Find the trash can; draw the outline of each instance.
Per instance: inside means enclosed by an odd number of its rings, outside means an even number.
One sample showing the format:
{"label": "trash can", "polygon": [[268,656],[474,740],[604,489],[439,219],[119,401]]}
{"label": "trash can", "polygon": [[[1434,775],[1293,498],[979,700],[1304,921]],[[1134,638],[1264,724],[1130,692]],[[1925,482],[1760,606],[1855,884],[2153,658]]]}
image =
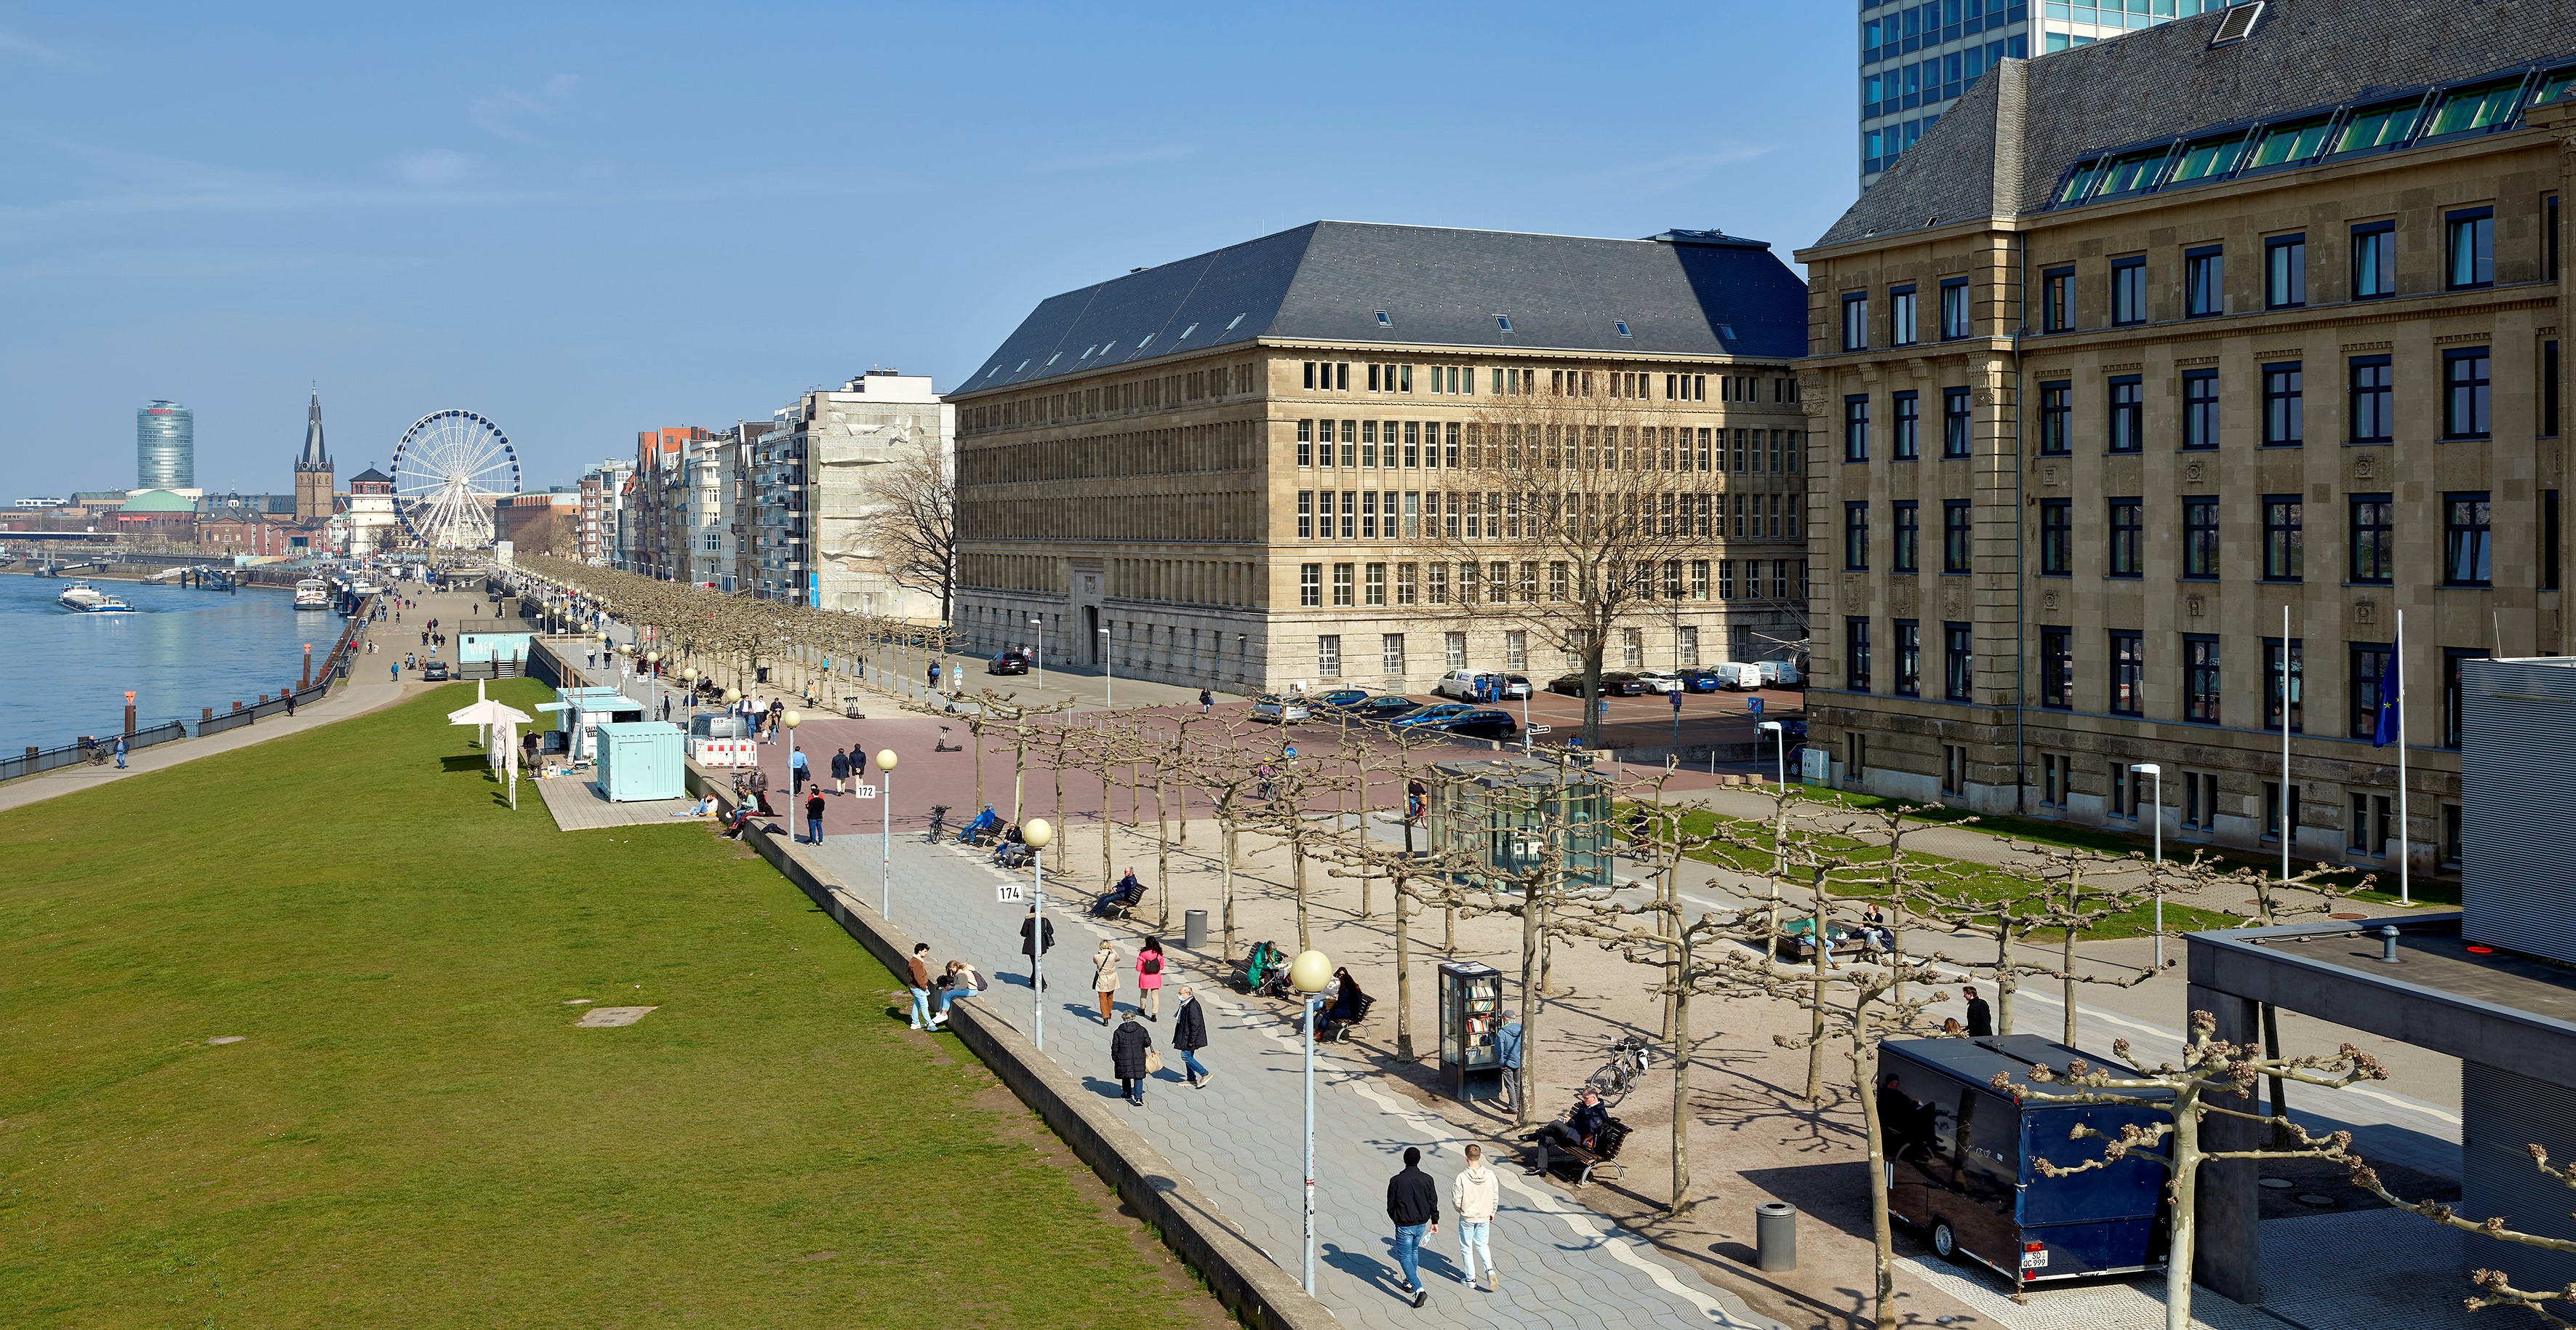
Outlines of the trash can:
{"label": "trash can", "polygon": [[1797,1264],[1796,1221],[1797,1212],[1793,1206],[1777,1201],[1757,1205],[1757,1269],[1766,1272],[1795,1271]]}
{"label": "trash can", "polygon": [[1207,911],[1200,909],[1185,910],[1184,934],[1183,943],[1186,948],[1192,950],[1204,950],[1207,936]]}

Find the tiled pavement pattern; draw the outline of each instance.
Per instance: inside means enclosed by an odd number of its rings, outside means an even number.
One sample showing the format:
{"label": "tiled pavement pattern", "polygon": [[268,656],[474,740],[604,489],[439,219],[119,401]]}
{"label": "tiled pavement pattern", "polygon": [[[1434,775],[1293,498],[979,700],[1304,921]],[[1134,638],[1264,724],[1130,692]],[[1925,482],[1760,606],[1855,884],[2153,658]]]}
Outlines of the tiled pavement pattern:
{"label": "tiled pavement pattern", "polygon": [[[2193,1323],[2204,1330],[2340,1330],[2365,1327],[2404,1327],[2408,1330],[2465,1330],[2493,1324],[2497,1311],[2478,1321],[2461,1304],[2475,1289],[2466,1281],[2460,1234],[2402,1210],[2379,1209],[2267,1221],[2260,1226],[2267,1307],[2249,1309],[2200,1289],[2193,1299]],[[1997,1276],[1932,1260],[1903,1259],[1908,1272],[2003,1330],[2128,1330],[2164,1324],[2162,1274],[2033,1292],[2025,1306],[2012,1303]]]}
{"label": "tiled pavement pattern", "polygon": [[[1317,1052],[1317,1295],[1344,1322],[1353,1326],[1482,1325],[1522,1327],[1775,1326],[1583,1208],[1504,1161],[1503,1198],[1492,1241],[1502,1285],[1491,1294],[1462,1285],[1448,1188],[1469,1137],[1407,1102],[1325,1046]],[[1146,1025],[1170,1065],[1149,1087],[1143,1108],[1118,1108],[1272,1258],[1293,1273],[1300,1264],[1301,1043],[1287,1007],[1234,994],[1217,974],[1174,941],[1161,1022]],[[997,904],[995,887],[1008,879],[977,857],[898,834],[891,921],[932,948],[937,959],[972,958],[992,983],[979,1000],[1025,1031],[1033,1015],[1017,931],[1024,908]],[[1088,896],[1050,897],[1047,913],[1057,921],[1057,946],[1049,956],[1045,1040],[1051,1056],[1107,1099],[1118,1093],[1090,989],[1088,959],[1101,935],[1081,918]],[[1422,1267],[1432,1300],[1419,1312],[1399,1297],[1384,1193],[1407,1145],[1418,1145],[1441,1194],[1442,1231],[1425,1243]],[[1200,1055],[1214,1076],[1205,1090],[1186,1087],[1168,1043],[1179,983],[1193,984],[1209,1015],[1211,1046]],[[819,851],[799,846],[832,882],[873,903],[880,862],[875,836],[834,836]],[[1135,996],[1132,941],[1121,935],[1122,1011]]]}

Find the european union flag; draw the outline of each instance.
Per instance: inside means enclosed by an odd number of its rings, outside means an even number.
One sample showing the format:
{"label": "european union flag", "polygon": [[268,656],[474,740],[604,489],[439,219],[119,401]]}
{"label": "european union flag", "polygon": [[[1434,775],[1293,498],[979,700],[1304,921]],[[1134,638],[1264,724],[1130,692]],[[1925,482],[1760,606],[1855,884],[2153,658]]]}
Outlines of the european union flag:
{"label": "european union flag", "polygon": [[2401,687],[2399,656],[2393,649],[2381,674],[2373,746],[2380,747],[2401,742],[2399,700]]}

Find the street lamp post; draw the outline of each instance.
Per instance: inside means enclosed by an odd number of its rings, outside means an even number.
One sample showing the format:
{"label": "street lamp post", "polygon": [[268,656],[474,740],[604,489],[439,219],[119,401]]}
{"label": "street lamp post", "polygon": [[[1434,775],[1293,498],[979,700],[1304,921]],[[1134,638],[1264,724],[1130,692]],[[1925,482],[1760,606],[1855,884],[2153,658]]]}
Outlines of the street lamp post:
{"label": "street lamp post", "polygon": [[1105,709],[1114,709],[1114,675],[1111,669],[1109,643],[1110,630],[1104,626],[1096,631],[1101,640],[1100,650],[1105,690]]}
{"label": "street lamp post", "polygon": [[1332,965],[1325,953],[1309,949],[1295,958],[1290,967],[1290,985],[1300,994],[1304,1009],[1304,1083],[1302,1285],[1311,1296],[1315,1286],[1314,1056],[1315,1025],[1321,1003],[1320,992],[1331,982]]}
{"label": "street lamp post", "polygon": [[1029,620],[1032,630],[1037,666],[1036,687],[1044,688],[1044,658],[1043,621],[1041,617],[1032,614]]}
{"label": "street lamp post", "polygon": [[1043,1053],[1043,1011],[1046,1003],[1042,975],[1046,920],[1043,911],[1043,849],[1051,841],[1052,825],[1043,818],[1032,818],[1023,825],[1023,841],[1030,848],[1033,873],[1032,905],[1029,946],[1033,1000],[1033,1043]]}
{"label": "street lamp post", "polygon": [[1764,721],[1757,724],[1757,732],[1769,731],[1775,735],[1775,750],[1781,806],[1781,825],[1775,832],[1775,850],[1778,860],[1774,878],[1785,873],[1785,811],[1786,807],[1785,750],[1785,723],[1777,721]]}
{"label": "street lamp post", "polygon": [[[2130,764],[2128,770],[2134,775],[2148,775],[2153,783],[2152,830],[2153,862],[2161,865],[2161,771],[2159,763]],[[2160,971],[2165,967],[2165,943],[2162,922],[2162,884],[2159,878],[2154,899],[2154,966]]]}
{"label": "street lamp post", "polygon": [[882,787],[879,792],[883,820],[881,842],[881,895],[880,918],[889,918],[890,896],[890,864],[892,788],[891,775],[897,764],[898,755],[894,749],[889,748],[878,751],[877,760],[882,776]]}

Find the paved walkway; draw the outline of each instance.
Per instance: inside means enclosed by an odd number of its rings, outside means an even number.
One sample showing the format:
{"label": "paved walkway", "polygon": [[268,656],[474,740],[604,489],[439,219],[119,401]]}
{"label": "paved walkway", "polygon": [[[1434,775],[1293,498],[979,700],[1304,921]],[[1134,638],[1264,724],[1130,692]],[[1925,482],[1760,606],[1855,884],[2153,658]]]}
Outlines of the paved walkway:
{"label": "paved walkway", "polygon": [[[1621,1328],[1684,1324],[1749,1327],[1773,1324],[1567,1197],[1507,1163],[1500,1170],[1504,1201],[1492,1238],[1502,1286],[1491,1294],[1462,1285],[1448,1190],[1470,1135],[1407,1100],[1389,1081],[1338,1057],[1328,1045],[1317,1053],[1317,1294],[1345,1323],[1369,1327],[1444,1324]],[[1167,985],[1193,984],[1210,1018],[1211,1047],[1200,1054],[1215,1076],[1205,1090],[1188,1089],[1167,1046],[1177,993],[1167,990],[1162,1021],[1146,1026],[1170,1060],[1139,1109],[1119,1108],[1281,1266],[1294,1272],[1300,1264],[1301,1043],[1289,1007],[1235,995],[1218,975],[1194,969],[1177,950]],[[972,957],[993,982],[979,1000],[1025,1031],[1037,1020],[1017,936],[1023,909],[997,903],[995,887],[1013,879],[967,854],[897,834],[891,921],[932,947],[936,958]],[[1050,956],[1043,1036],[1049,1053],[1106,1099],[1119,1094],[1089,987],[1089,957],[1101,934],[1079,916],[1087,897],[1050,902],[1059,944]],[[1419,1146],[1442,1195],[1443,1232],[1425,1243],[1422,1266],[1432,1303],[1421,1313],[1400,1298],[1383,1195],[1407,1145]],[[811,854],[825,877],[869,903],[878,899],[881,846],[875,836],[835,835]],[[1120,1009],[1135,996],[1132,948],[1120,940],[1127,979]],[[1486,1140],[1487,1151],[1508,1156],[1517,1151]]]}

